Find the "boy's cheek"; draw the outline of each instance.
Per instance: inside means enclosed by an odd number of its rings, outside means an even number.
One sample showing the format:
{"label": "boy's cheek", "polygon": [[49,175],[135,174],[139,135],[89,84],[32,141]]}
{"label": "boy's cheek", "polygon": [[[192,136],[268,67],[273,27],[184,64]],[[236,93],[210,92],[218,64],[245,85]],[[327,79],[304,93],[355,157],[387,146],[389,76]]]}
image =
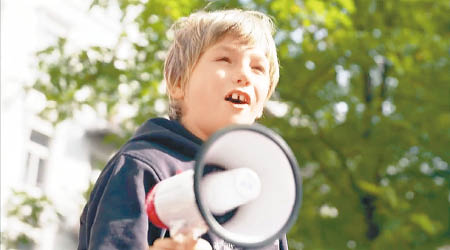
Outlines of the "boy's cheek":
{"label": "boy's cheek", "polygon": [[221,79],[225,79],[227,75],[226,71],[223,69],[218,69],[216,72],[217,76]]}

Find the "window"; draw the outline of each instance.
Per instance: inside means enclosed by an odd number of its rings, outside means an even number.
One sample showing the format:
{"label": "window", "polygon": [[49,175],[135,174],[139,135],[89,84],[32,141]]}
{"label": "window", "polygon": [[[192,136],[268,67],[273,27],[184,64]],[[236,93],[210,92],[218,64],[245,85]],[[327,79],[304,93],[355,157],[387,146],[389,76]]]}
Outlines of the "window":
{"label": "window", "polygon": [[25,168],[24,179],[25,183],[30,185],[39,186],[43,186],[45,181],[49,151],[50,137],[46,134],[35,129],[32,129],[30,135],[29,140],[27,144],[27,155]]}

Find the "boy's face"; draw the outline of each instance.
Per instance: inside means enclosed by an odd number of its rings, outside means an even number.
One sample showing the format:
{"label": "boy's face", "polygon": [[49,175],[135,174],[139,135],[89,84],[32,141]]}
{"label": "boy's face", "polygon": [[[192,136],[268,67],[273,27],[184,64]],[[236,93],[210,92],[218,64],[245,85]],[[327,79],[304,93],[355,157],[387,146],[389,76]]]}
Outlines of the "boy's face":
{"label": "boy's face", "polygon": [[181,101],[182,116],[181,122],[188,130],[201,139],[205,140],[216,131],[229,125],[236,124],[251,124],[262,115],[264,104],[270,87],[269,62],[262,47],[250,45],[232,35],[228,35],[206,50],[199,59],[184,90],[179,87],[172,91],[172,97]]}

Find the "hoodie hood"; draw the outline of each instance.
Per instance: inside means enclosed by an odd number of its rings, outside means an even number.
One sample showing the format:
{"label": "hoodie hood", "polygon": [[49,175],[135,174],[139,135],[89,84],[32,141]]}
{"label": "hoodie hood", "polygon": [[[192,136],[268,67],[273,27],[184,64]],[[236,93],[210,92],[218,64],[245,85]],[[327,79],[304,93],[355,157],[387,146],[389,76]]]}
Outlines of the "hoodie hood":
{"label": "hoodie hood", "polygon": [[174,120],[170,120],[163,118],[154,118],[147,121],[140,127],[138,129],[135,134],[130,141],[144,141],[161,146],[167,148],[173,149],[189,157],[194,158],[197,152],[202,145],[203,141],[184,128],[182,124],[178,121]]}

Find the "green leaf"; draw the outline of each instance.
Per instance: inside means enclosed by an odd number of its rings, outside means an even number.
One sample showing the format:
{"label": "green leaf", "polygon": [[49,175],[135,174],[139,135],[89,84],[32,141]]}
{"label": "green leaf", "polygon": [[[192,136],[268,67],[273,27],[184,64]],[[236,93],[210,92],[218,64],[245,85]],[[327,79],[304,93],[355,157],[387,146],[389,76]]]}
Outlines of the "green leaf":
{"label": "green leaf", "polygon": [[428,234],[431,235],[433,235],[437,233],[440,227],[439,224],[434,222],[429,218],[427,214],[421,213],[415,213],[410,216],[410,220],[414,223],[418,225],[424,231]]}
{"label": "green leaf", "polygon": [[359,180],[361,181],[358,181],[358,187],[362,190],[370,194],[377,196],[383,194],[384,190],[383,188],[376,185],[372,183],[363,180]]}

